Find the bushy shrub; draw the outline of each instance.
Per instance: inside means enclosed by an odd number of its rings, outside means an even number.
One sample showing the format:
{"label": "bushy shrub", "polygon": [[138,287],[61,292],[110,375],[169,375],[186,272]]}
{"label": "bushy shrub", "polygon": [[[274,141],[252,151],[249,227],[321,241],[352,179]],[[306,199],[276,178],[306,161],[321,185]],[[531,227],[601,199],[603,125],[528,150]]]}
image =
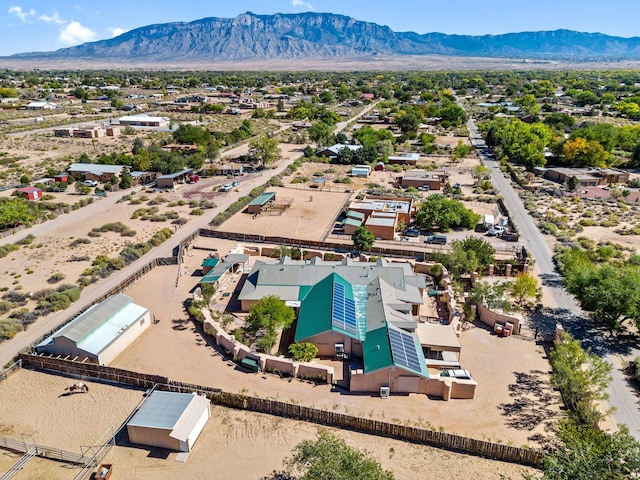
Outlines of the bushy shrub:
{"label": "bushy shrub", "polygon": [[21,322],[17,320],[12,319],[0,321],[0,340],[7,340],[13,338],[18,333],[24,330]]}

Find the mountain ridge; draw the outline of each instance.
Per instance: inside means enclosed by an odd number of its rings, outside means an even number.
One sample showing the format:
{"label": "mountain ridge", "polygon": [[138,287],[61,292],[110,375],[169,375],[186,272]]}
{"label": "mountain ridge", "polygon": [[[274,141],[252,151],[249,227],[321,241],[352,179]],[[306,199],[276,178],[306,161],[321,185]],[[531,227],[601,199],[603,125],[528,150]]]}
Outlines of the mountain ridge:
{"label": "mountain ridge", "polygon": [[159,62],[168,61],[176,62],[203,61],[231,62],[235,61],[314,58],[353,58],[412,55],[441,55],[471,57],[571,60],[640,60],[640,37],[625,38],[596,33],[586,33],[563,29],[551,31],[538,31],[476,36],[436,33],[395,32],[387,26],[357,20],[347,16],[328,13],[314,13],[259,15],[247,12],[234,18],[209,17],[189,22],[174,22],[150,25],[137,28],[110,39],[87,43],[50,52],[33,52],[17,54],[5,58],[22,59],[74,59],[133,60]]}

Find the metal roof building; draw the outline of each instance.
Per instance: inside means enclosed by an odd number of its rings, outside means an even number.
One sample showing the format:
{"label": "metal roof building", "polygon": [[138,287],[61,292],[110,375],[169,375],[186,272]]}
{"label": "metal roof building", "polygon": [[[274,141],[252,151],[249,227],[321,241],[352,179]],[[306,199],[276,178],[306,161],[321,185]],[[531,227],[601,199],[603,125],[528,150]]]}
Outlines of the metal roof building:
{"label": "metal roof building", "polygon": [[[422,291],[426,286],[424,277],[415,275],[408,263],[391,263],[379,258],[376,263],[362,263],[346,259],[342,262],[326,262],[316,258],[311,261],[292,261],[286,257],[273,264],[257,262],[244,285],[239,297],[245,309],[245,302],[267,295],[278,295],[283,301],[300,301],[294,341],[309,341],[317,345],[319,355],[335,355],[335,345],[341,345],[345,352],[363,358],[364,373],[368,374],[396,366],[408,375],[429,378],[426,363],[416,332],[417,325],[412,315],[422,303]],[[400,341],[392,340],[393,335],[399,336]]]}
{"label": "metal roof building", "polygon": [[123,351],[133,340],[151,325],[150,314],[149,310],[144,307],[134,304],[131,298],[122,294],[116,294],[89,309],[54,333],[38,345],[35,349],[40,353],[46,353],[56,355],[67,355],[81,359],[85,358],[94,363],[107,364]]}
{"label": "metal roof building", "polygon": [[146,445],[185,452],[189,452],[210,418],[210,402],[206,397],[193,394],[154,391],[148,398],[127,424],[127,431],[131,443]]}

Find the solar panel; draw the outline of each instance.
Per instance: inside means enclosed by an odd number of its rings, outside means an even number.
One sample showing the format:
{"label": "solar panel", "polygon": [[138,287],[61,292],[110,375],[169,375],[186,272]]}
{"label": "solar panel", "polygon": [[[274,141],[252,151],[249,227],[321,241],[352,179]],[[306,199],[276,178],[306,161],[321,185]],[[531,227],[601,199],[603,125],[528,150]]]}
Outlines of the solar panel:
{"label": "solar panel", "polygon": [[388,329],[389,334],[393,361],[400,366],[419,372],[422,372],[422,363],[417,351],[417,348],[413,338],[410,334],[391,329]]}
{"label": "solar panel", "polygon": [[354,299],[345,298],[345,289],[343,285],[335,282],[334,287],[332,306],[332,325],[341,329],[351,334],[355,335],[357,334],[356,321],[356,312]]}

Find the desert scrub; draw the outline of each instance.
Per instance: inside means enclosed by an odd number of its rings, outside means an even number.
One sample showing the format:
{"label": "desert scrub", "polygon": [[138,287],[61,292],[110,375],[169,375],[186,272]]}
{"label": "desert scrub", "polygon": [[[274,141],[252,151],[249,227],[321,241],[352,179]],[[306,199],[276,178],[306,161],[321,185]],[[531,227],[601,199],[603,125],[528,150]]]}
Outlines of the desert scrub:
{"label": "desert scrub", "polygon": [[132,215],[131,219],[136,219],[147,220],[154,215],[155,215],[159,212],[159,208],[154,206],[155,207],[147,208],[141,208],[134,211]]}
{"label": "desert scrub", "polygon": [[19,249],[19,247],[15,245],[11,244],[8,244],[0,246],[0,258],[2,258],[6,256],[10,253]]}
{"label": "desert scrub", "polygon": [[30,245],[34,241],[36,237],[32,234],[28,234],[25,238],[22,239],[17,242],[16,243],[20,245]]}
{"label": "desert scrub", "polygon": [[125,225],[122,222],[106,223],[100,227],[95,228],[89,233],[90,237],[92,232],[100,234],[102,232],[111,232],[120,233],[121,236],[130,237],[136,235],[136,232]]}
{"label": "desert scrub", "polygon": [[161,195],[158,196],[148,202],[148,205],[159,205],[165,203],[169,202],[168,201],[166,198]]}
{"label": "desert scrub", "polygon": [[54,272],[47,280],[48,283],[57,283],[65,279],[66,275],[64,273],[60,272]]}
{"label": "desert scrub", "polygon": [[11,319],[0,321],[0,340],[7,340],[13,338],[18,333],[24,330],[24,328],[19,320]]}
{"label": "desert scrub", "polygon": [[80,238],[72,241],[69,245],[70,248],[74,248],[77,246],[81,245],[90,244],[91,242],[91,240],[87,238]]}
{"label": "desert scrub", "polygon": [[198,207],[199,208],[193,208],[195,209],[191,210],[190,215],[194,215],[199,216],[203,214],[204,213],[202,209]]}

